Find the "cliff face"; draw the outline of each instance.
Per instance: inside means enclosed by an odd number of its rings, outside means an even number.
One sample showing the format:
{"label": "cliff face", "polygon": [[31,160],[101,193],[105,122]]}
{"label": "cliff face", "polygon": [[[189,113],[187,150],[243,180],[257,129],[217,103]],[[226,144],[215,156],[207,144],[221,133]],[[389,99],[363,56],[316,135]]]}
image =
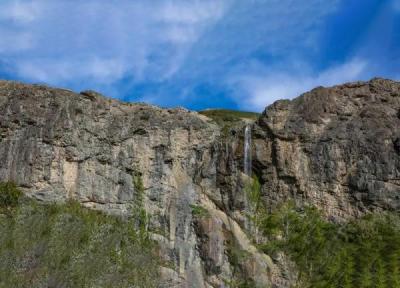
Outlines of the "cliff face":
{"label": "cliff face", "polygon": [[[149,231],[160,244],[162,257],[172,265],[162,268],[163,287],[224,287],[240,273],[261,287],[288,287],[294,277],[283,259],[273,259],[257,250],[252,241],[256,233],[245,215],[252,211],[244,189],[251,172],[260,178],[262,200],[270,207],[287,199],[295,199],[298,204],[312,203],[323,209],[328,217],[339,220],[360,215],[368,211],[385,209],[398,210],[400,206],[400,115],[400,84],[392,81],[376,79],[365,83],[353,83],[326,89],[318,88],[292,101],[279,101],[268,107],[256,123],[246,123],[225,133],[207,117],[182,109],[164,109],[144,104],[131,104],[109,99],[90,91],[75,94],[71,91],[5,81],[0,81],[0,181],[15,181],[28,195],[42,201],[64,201],[71,198],[79,200],[84,206],[123,215],[137,209],[139,201],[149,216]],[[239,262],[234,259],[236,250],[247,254]]]}
{"label": "cliff face", "polygon": [[[149,215],[149,230],[160,244],[163,256],[174,269],[163,267],[164,287],[219,287],[232,278],[234,271],[227,254],[228,242],[234,242],[256,259],[248,263],[249,274],[254,276],[260,284],[270,283],[273,279],[260,271],[271,269],[279,277],[279,272],[268,256],[257,252],[241,227],[224,209],[222,204],[231,200],[223,199],[219,191],[217,177],[217,164],[222,156],[218,146],[219,128],[204,116],[182,109],[163,109],[143,104],[128,104],[109,99],[90,91],[76,94],[66,90],[2,81],[0,85],[0,181],[15,181],[30,196],[43,201],[64,201],[70,198],[79,200],[84,206],[119,214],[131,213],[133,209],[138,209],[136,202],[143,198],[143,207]],[[207,214],[195,213],[199,209]]]}
{"label": "cliff face", "polygon": [[339,220],[382,209],[399,210],[400,206],[400,83],[381,79],[374,79],[369,82],[352,83],[330,88],[317,88],[291,101],[278,101],[266,109],[255,127],[254,152],[254,167],[262,178],[265,201],[272,204],[292,197],[299,203],[312,203],[323,209],[328,217]]}

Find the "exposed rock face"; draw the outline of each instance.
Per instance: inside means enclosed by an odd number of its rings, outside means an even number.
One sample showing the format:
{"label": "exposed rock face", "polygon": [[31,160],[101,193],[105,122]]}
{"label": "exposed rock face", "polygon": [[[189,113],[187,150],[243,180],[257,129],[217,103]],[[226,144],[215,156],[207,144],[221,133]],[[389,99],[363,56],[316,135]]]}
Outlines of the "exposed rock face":
{"label": "exposed rock face", "polygon": [[[256,259],[249,267],[249,277],[254,274],[259,285],[271,285],[275,280],[260,271],[272,270],[279,279],[279,271],[268,256],[258,252],[240,226],[223,208],[217,180],[217,164],[222,156],[219,150],[218,138],[220,131],[207,117],[182,109],[163,109],[143,104],[129,104],[109,99],[90,91],[77,94],[66,90],[1,81],[0,86],[0,181],[15,180],[30,196],[43,201],[64,201],[71,198],[79,200],[84,206],[120,214],[129,213],[133,203],[144,193],[144,207],[150,216],[149,229],[160,243],[165,259],[169,261],[175,269],[167,268],[162,269],[164,287],[223,287],[233,276],[234,270],[228,257],[228,242],[234,242]],[[193,215],[192,210],[203,205],[208,211],[202,217]],[[145,190],[140,192],[134,184],[139,178]]]}
{"label": "exposed rock face", "polygon": [[[328,88],[318,88],[292,101],[279,101],[267,108],[260,119],[247,130],[247,136],[252,135],[250,148],[244,144],[244,125],[223,138],[219,127],[206,117],[183,109],[164,109],[144,104],[130,104],[108,99],[92,91],[76,94],[71,91],[5,81],[0,81],[0,181],[12,180],[19,184],[29,196],[44,201],[64,201],[71,198],[79,200],[84,206],[120,214],[130,213],[134,202],[144,196],[143,206],[150,216],[149,229],[160,244],[164,258],[172,263],[173,268],[162,267],[163,287],[227,287],[238,271],[253,281],[258,287],[288,287],[294,280],[284,261],[274,260],[257,250],[253,243],[255,232],[245,215],[250,210],[244,189],[249,174],[258,175],[262,185],[262,197],[266,204],[272,206],[287,199],[295,199],[298,204],[313,203],[323,209],[328,217],[339,220],[374,210],[387,209],[400,210],[400,84],[389,80],[376,79],[365,83],[361,82]],[[247,253],[236,268],[231,258],[234,248]],[[249,162],[252,158],[250,172],[242,173]],[[144,192],[136,186],[138,179],[143,183]],[[244,150],[252,153],[244,158]]]}
{"label": "exposed rock face", "polygon": [[253,167],[262,178],[265,201],[271,205],[288,198],[295,198],[299,204],[305,202],[315,204],[323,209],[327,216],[338,220],[352,216],[358,216],[370,211],[386,209],[400,210],[400,155],[399,151],[400,135],[400,83],[381,79],[374,79],[369,82],[356,82],[330,88],[317,88],[291,101],[278,101],[266,109],[254,129],[255,134],[253,156]]}

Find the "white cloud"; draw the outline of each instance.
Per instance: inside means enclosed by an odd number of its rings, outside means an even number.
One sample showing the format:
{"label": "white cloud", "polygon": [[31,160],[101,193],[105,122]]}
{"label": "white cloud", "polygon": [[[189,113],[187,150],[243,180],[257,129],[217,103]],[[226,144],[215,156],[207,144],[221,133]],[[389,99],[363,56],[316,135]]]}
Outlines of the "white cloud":
{"label": "white cloud", "polygon": [[167,2],[160,6],[160,18],[164,20],[167,23],[187,24],[200,23],[217,18],[222,16],[226,7],[226,3],[223,1],[182,1],[178,2],[177,1],[173,2]]}
{"label": "white cloud", "polygon": [[360,79],[367,68],[367,61],[359,59],[354,59],[350,61],[330,68],[315,74],[307,72],[303,75],[301,71],[310,71],[307,67],[300,68],[305,64],[301,64],[294,73],[282,72],[280,73],[276,71],[268,72],[263,75],[251,75],[239,76],[229,80],[238,90],[236,94],[236,99],[243,109],[262,111],[268,105],[279,99],[290,99],[310,90],[317,86],[330,86],[346,82]]}
{"label": "white cloud", "polygon": [[2,58],[6,57],[8,53],[14,53],[28,50],[34,47],[35,37],[26,27],[33,24],[34,21],[39,18],[43,8],[40,3],[34,3],[31,1],[19,1],[17,0],[13,1],[5,0],[0,3],[0,22],[2,23],[0,29],[0,51]]}
{"label": "white cloud", "polygon": [[225,1],[206,0],[202,1],[194,0],[188,1],[178,0],[164,1],[160,0],[148,1],[109,1],[105,2],[92,0],[82,1],[54,0],[3,0],[0,4],[0,20],[3,24],[0,30],[0,58],[6,61],[17,76],[30,81],[45,81],[51,84],[68,83],[89,81],[89,85],[98,86],[108,82],[117,81],[127,76],[135,81],[162,80],[174,75],[184,60],[186,53],[202,34],[205,29],[219,19],[225,11]]}
{"label": "white cloud", "polygon": [[[31,33],[27,32],[21,32],[17,33],[11,30],[5,29],[0,26],[0,56],[2,52],[6,54],[13,53],[30,50],[34,45],[34,37]],[[10,46],[12,42],[12,47]]]}
{"label": "white cloud", "polygon": [[400,12],[400,0],[393,0],[393,6],[396,11]]}
{"label": "white cloud", "polygon": [[158,87],[150,90],[149,95],[136,95],[152,102],[165,104],[173,97],[180,105],[192,97],[203,97],[195,94],[194,85],[205,83],[213,89],[216,85],[221,90],[231,89],[234,99],[243,109],[260,110],[276,99],[293,97],[318,85],[330,85],[358,78],[362,75],[367,63],[361,60],[353,60],[317,73],[311,63],[302,62],[304,54],[312,54],[318,50],[322,23],[326,16],[335,11],[340,0],[325,1],[317,0],[302,1],[292,0],[136,0],[105,1],[93,0],[0,0],[0,58],[15,77],[24,80],[46,82],[53,85],[68,86],[74,89],[91,88],[105,92],[118,90],[121,78],[130,83],[122,89],[128,90],[130,85],[150,83]]}
{"label": "white cloud", "polygon": [[41,15],[42,7],[41,3],[35,3],[32,1],[19,1],[17,0],[13,1],[9,1],[5,0],[0,6],[1,7],[0,14],[0,20],[6,20],[11,21],[18,24],[19,23],[25,24],[26,23],[30,23],[37,19]]}
{"label": "white cloud", "polygon": [[[81,61],[75,61],[71,62],[63,61],[59,61],[55,62],[51,59],[32,59],[19,62],[16,67],[17,73],[23,77],[31,79],[33,74],[36,81],[45,82],[51,82],[55,84],[61,84],[70,81],[72,76],[77,79],[93,81],[100,81],[105,85],[110,84],[124,76],[125,71],[125,64],[119,59],[103,59],[93,58],[91,59],[85,59]],[[79,69],[79,67],[86,67],[83,69]]]}

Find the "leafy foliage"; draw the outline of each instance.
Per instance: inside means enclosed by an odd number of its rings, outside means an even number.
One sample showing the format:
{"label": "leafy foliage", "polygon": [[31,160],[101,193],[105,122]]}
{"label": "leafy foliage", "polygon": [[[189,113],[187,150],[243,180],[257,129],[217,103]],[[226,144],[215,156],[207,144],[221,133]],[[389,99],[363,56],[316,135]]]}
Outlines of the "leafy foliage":
{"label": "leafy foliage", "polygon": [[199,218],[205,218],[210,216],[208,210],[206,208],[196,205],[190,205],[190,206],[192,210],[192,215]]}
{"label": "leafy foliage", "polygon": [[260,202],[261,192],[261,185],[257,177],[258,176],[253,176],[253,177],[249,179],[245,186],[245,192],[250,205],[251,205],[253,209],[258,210]]}
{"label": "leafy foliage", "polygon": [[79,203],[71,202],[61,205],[44,205],[31,200],[24,199],[9,215],[0,215],[0,287],[118,287],[157,287],[158,272],[160,263],[155,243],[151,241],[146,231],[136,228],[133,218],[125,220],[81,207]]}
{"label": "leafy foliage", "polygon": [[139,201],[143,202],[144,186],[143,181],[141,175],[138,173],[137,173],[133,175],[133,185],[135,189],[137,192]]}
{"label": "leafy foliage", "polygon": [[392,213],[372,214],[345,224],[333,224],[323,219],[320,212],[314,207],[308,207],[298,210],[293,203],[286,203],[271,213],[263,213],[260,222],[260,230],[270,239],[259,247],[265,252],[271,254],[279,251],[284,252],[296,263],[299,270],[301,287],[325,288],[334,287],[358,288],[377,287],[400,287],[400,216]]}
{"label": "leafy foliage", "polygon": [[19,189],[14,183],[10,182],[0,182],[0,207],[3,208],[7,208],[14,207],[18,205],[19,198],[21,197],[22,193]]}
{"label": "leafy foliage", "polygon": [[225,283],[228,287],[237,288],[243,288],[252,287],[252,288],[256,287],[255,283],[250,279],[249,279],[247,274],[242,269],[241,263],[245,262],[250,256],[249,252],[242,249],[235,239],[231,239],[227,244],[227,254],[229,261],[233,268],[232,275],[231,279],[225,281]]}
{"label": "leafy foliage", "polygon": [[135,222],[135,226],[143,232],[141,233],[147,233],[149,218],[149,216],[146,211],[144,207],[144,190],[145,190],[141,174],[137,173],[133,175],[133,185],[136,191],[136,198],[134,202],[133,201],[132,212],[133,218]]}

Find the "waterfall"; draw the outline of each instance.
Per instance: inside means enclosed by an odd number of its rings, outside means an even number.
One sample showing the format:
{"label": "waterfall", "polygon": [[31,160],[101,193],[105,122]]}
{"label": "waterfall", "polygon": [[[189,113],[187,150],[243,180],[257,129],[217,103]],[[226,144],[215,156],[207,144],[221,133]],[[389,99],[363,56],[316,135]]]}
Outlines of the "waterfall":
{"label": "waterfall", "polygon": [[251,127],[249,124],[245,126],[244,137],[244,173],[249,176],[251,176],[252,168],[251,149]]}

